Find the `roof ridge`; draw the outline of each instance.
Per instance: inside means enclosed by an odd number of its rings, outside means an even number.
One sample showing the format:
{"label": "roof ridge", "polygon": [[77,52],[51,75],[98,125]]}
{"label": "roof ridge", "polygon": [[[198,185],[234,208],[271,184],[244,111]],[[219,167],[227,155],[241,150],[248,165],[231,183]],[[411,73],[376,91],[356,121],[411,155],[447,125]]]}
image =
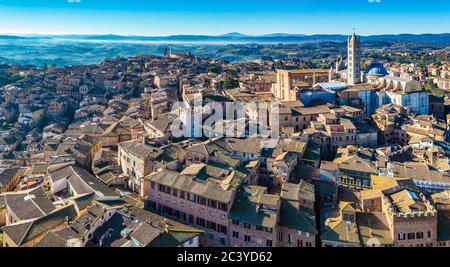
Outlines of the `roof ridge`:
{"label": "roof ridge", "polygon": [[[94,192],[96,192],[96,190],[95,190],[88,184],[83,180],[85,179],[82,179],[80,175],[73,169],[73,166],[70,166],[72,169],[74,173],[82,182],[84,184],[90,189]],[[68,183],[70,182],[68,181],[67,181]]]}
{"label": "roof ridge", "polygon": [[[39,210],[40,211],[45,215],[46,215],[46,211],[45,213],[40,207],[34,200],[34,199],[30,197],[29,199],[30,199]],[[31,191],[26,194],[29,196],[30,196],[30,193]],[[45,191],[44,192],[45,194]]]}

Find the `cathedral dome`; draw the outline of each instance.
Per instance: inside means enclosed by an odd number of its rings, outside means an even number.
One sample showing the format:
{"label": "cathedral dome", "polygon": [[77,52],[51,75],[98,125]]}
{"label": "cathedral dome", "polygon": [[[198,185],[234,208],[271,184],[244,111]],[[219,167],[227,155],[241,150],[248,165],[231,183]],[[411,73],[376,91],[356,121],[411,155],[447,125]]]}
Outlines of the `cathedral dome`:
{"label": "cathedral dome", "polygon": [[386,69],[383,65],[378,63],[374,63],[367,67],[365,72],[367,73],[365,74],[376,76],[384,76],[388,75],[388,73]]}

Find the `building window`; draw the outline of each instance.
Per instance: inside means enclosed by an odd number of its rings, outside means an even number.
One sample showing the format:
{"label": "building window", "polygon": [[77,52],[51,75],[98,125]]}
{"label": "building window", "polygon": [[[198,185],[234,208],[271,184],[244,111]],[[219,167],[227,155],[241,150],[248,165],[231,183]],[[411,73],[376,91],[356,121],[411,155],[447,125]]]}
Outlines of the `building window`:
{"label": "building window", "polygon": [[205,205],[206,207],[206,198],[198,196],[197,199],[197,203],[202,204],[200,205]]}
{"label": "building window", "polygon": [[267,227],[265,229],[266,232],[271,233],[273,232],[273,228]]}
{"label": "building window", "polygon": [[272,240],[266,240],[266,246],[268,247],[272,247]]}
{"label": "building window", "polygon": [[216,231],[217,229],[217,224],[213,222],[208,221],[207,226],[208,228],[213,230]]}
{"label": "building window", "polygon": [[185,222],[187,218],[186,215],[186,213],[182,212],[180,212],[180,214],[179,218],[183,221]]}
{"label": "building window", "polygon": [[233,231],[232,235],[233,237],[234,238],[239,239],[239,232]]}
{"label": "building window", "polygon": [[245,223],[244,224],[244,228],[250,229],[251,228],[251,224]]}
{"label": "building window", "polygon": [[283,233],[282,232],[278,232],[278,240],[281,241],[283,240]]}
{"label": "building window", "polygon": [[251,242],[251,238],[250,235],[245,235],[244,237],[244,241],[247,242]]}
{"label": "building window", "polygon": [[401,240],[405,240],[405,234],[403,233],[399,233],[398,235],[398,239]]}
{"label": "building window", "polygon": [[228,234],[227,227],[228,226],[218,225],[218,232],[225,234]]}
{"label": "building window", "polygon": [[411,240],[415,239],[415,233],[408,233],[407,238],[409,239],[407,240]]}
{"label": "building window", "polygon": [[424,235],[423,232],[417,232],[416,235],[416,239],[423,239]]}
{"label": "building window", "polygon": [[256,230],[261,231],[265,230],[264,229],[264,227],[260,225],[256,225]]}
{"label": "building window", "polygon": [[291,244],[293,243],[292,236],[290,233],[288,236],[288,243]]}
{"label": "building window", "polygon": [[212,208],[215,208],[216,210],[217,206],[217,201],[213,200],[208,200],[208,206]]}
{"label": "building window", "polygon": [[228,204],[224,203],[220,203],[219,205],[219,209],[223,211],[228,211]]}
{"label": "building window", "polygon": [[160,184],[158,187],[158,190],[161,192],[165,192],[165,186]]}
{"label": "building window", "polygon": [[234,219],[233,218],[232,223],[235,225],[239,225],[239,221]]}
{"label": "building window", "polygon": [[208,239],[213,240],[214,240],[214,234],[212,233],[208,233]]}
{"label": "building window", "polygon": [[157,205],[156,202],[150,201],[149,200],[149,205],[150,209],[155,210],[156,210]]}
{"label": "building window", "polygon": [[197,217],[197,225],[199,225],[203,227],[207,226],[206,225],[206,221],[204,219]]}
{"label": "building window", "polygon": [[428,231],[428,236],[427,234],[428,238],[431,238],[432,237],[431,232],[432,231]]}

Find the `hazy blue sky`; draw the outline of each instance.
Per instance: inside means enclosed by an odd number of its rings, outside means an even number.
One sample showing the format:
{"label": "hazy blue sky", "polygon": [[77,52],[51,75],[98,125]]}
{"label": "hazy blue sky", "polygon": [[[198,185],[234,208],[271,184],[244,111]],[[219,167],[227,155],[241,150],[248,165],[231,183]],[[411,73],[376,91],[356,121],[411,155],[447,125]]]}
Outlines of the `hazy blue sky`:
{"label": "hazy blue sky", "polygon": [[77,33],[96,34],[152,35],[193,34],[217,35],[232,32],[240,32],[246,34],[293,33],[313,34],[318,33],[336,33],[349,34],[354,26],[357,32],[362,35],[392,33],[437,33],[450,32],[450,0],[272,0],[119,0],[0,0],[0,33],[10,33],[73,34]]}

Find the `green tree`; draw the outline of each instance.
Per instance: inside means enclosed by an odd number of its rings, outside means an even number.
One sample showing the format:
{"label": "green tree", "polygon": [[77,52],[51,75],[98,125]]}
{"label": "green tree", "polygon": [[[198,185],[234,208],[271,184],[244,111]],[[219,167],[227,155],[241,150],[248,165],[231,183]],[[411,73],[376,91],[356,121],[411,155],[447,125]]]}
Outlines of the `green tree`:
{"label": "green tree", "polygon": [[426,86],[426,88],[430,90],[432,89],[436,89],[437,87],[438,86],[434,83],[433,79],[428,79]]}
{"label": "green tree", "polygon": [[235,70],[229,69],[226,74],[227,76],[227,78],[237,78],[237,74]]}
{"label": "green tree", "polygon": [[225,90],[233,89],[239,87],[239,83],[237,74],[235,70],[228,69],[226,73],[226,77],[222,85],[222,89]]}
{"label": "green tree", "polygon": [[230,78],[232,79],[229,78],[225,79],[225,80],[222,85],[222,89],[225,90],[233,89],[239,87],[239,81],[236,79]]}
{"label": "green tree", "polygon": [[429,79],[426,84],[426,88],[430,93],[431,94],[435,96],[442,97],[446,95],[446,91],[442,89],[438,88],[438,86],[434,83],[432,79]]}
{"label": "green tree", "polygon": [[216,66],[212,66],[208,68],[208,72],[212,73],[216,73],[216,74],[220,73],[220,69]]}

